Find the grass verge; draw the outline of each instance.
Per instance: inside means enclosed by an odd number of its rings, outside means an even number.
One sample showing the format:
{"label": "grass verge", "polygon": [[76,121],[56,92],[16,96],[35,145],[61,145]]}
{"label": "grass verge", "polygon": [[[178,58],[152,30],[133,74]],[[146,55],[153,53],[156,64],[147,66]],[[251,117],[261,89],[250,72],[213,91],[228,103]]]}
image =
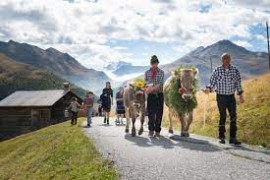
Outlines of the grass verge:
{"label": "grass verge", "polygon": [[[244,95],[245,101],[243,105],[238,102],[238,96],[237,98],[238,134],[238,138],[242,141],[249,144],[256,145],[260,145],[264,147],[270,148],[270,93],[269,89],[270,85],[270,73],[260,76],[254,78],[243,82]],[[217,132],[219,116],[217,107],[216,102],[216,95],[213,93],[209,95],[209,99],[203,92],[199,92],[196,94],[198,102],[198,107],[194,111],[194,119],[190,127],[190,132],[206,136],[217,137]],[[164,115],[164,121],[163,125],[168,128],[168,110],[165,106]],[[180,123],[178,119],[173,119],[174,127],[178,130],[180,130]],[[229,137],[229,117],[227,117],[226,128],[227,130],[226,137]]]}
{"label": "grass verge", "polygon": [[[86,179],[109,180],[118,179],[118,176],[112,162],[102,159],[100,155],[89,138],[85,136],[81,128],[77,126],[71,126],[69,122],[64,122],[64,123],[53,125],[43,129],[23,135],[17,137],[6,141],[0,142],[0,179],[46,179]],[[84,118],[80,118],[79,124],[83,123]]]}

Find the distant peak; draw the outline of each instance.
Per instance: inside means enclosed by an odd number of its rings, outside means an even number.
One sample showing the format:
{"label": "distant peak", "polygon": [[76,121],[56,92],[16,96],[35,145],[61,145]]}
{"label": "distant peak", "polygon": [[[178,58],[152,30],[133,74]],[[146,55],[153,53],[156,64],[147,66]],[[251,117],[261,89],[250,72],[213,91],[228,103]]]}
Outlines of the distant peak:
{"label": "distant peak", "polygon": [[219,44],[227,44],[225,45],[230,44],[235,44],[229,40],[224,40],[226,39],[222,40],[221,40],[216,43]]}
{"label": "distant peak", "polygon": [[119,65],[133,65],[131,63],[123,61],[120,61],[116,63]]}
{"label": "distant peak", "polygon": [[204,46],[200,46],[198,47],[193,51],[199,51],[204,49]]}
{"label": "distant peak", "polygon": [[190,52],[189,54],[197,53],[203,50],[205,48],[202,46],[200,46]]}
{"label": "distant peak", "polygon": [[221,40],[207,47],[218,47],[228,49],[228,50],[239,49],[239,48],[243,50],[246,50],[244,47],[240,46],[229,40]]}
{"label": "distant peak", "polygon": [[227,39],[224,39],[217,42],[224,42],[231,43],[231,41]]}
{"label": "distant peak", "polygon": [[8,44],[18,44],[18,42],[11,40],[10,41],[9,39]]}
{"label": "distant peak", "polygon": [[48,47],[50,48],[46,49],[46,51],[51,52],[56,52],[58,53],[61,52],[56,49],[52,47]]}

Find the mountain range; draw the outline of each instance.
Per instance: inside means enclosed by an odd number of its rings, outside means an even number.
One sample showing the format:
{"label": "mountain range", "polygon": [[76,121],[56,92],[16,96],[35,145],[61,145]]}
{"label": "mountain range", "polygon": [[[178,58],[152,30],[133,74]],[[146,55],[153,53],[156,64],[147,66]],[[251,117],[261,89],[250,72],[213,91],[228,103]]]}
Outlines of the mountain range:
{"label": "mountain range", "polygon": [[[199,71],[199,83],[201,87],[203,87],[208,84],[211,74],[215,67],[221,65],[221,61],[220,58],[223,53],[226,52],[230,54],[232,58],[232,64],[237,67],[240,71],[243,79],[247,79],[255,75],[263,74],[268,71],[268,54],[264,52],[253,52],[248,50],[243,47],[239,46],[228,40],[221,40],[211,45],[206,47],[200,46],[182,57],[169,64],[161,65],[160,64],[160,68],[164,70],[166,80],[170,75],[172,70],[181,65],[185,67],[195,66]],[[144,73],[150,66],[134,66],[130,63],[120,61],[115,63],[110,64],[105,68],[108,70],[119,76],[129,74],[135,73],[140,74]],[[132,78],[128,81],[134,80]],[[211,65],[211,60],[212,62],[212,68]],[[126,82],[122,84],[123,86]]]}
{"label": "mountain range", "polygon": [[[12,59],[1,53],[0,54],[0,100],[17,90],[34,90],[59,89],[63,89],[63,85],[66,80],[62,79],[55,75],[39,68],[26,64],[18,62]],[[85,97],[84,96],[87,91],[71,84],[71,90],[81,97]]]}
{"label": "mountain range", "polygon": [[[231,63],[238,68],[240,72],[243,79],[247,79],[255,75],[259,75],[268,72],[268,54],[264,52],[253,52],[248,50],[243,47],[239,46],[228,40],[221,40],[209,46],[205,47],[199,47],[177,60],[169,64],[160,67],[165,71],[165,76],[168,77],[171,71],[176,67],[180,65],[188,66],[194,66],[199,69],[199,79],[201,87],[205,86],[209,83],[209,79],[214,68],[222,64],[220,57],[225,51],[230,54],[232,59]],[[211,60],[212,62],[212,69],[211,66]]]}
{"label": "mountain range", "polygon": [[[18,89],[26,88],[34,89],[41,88],[45,89],[59,87],[64,81],[68,81],[77,86],[87,90],[93,90],[98,96],[107,81],[111,81],[115,90],[119,84],[123,84],[125,82],[118,82],[114,81],[107,76],[108,72],[114,75],[118,80],[125,76],[132,80],[137,74],[143,74],[150,66],[134,66],[130,63],[122,61],[115,63],[109,64],[104,70],[106,73],[87,68],[82,65],[74,58],[68,54],[59,51],[53,48],[44,49],[25,43],[19,43],[11,40],[8,42],[0,42],[0,83],[1,95],[5,95]],[[244,80],[256,75],[263,74],[268,71],[268,55],[264,52],[253,52],[235,44],[228,40],[221,40],[209,46],[205,47],[200,46],[184,56],[169,64],[159,66],[165,71],[165,79],[168,78],[172,70],[181,65],[185,67],[194,66],[199,69],[199,78],[200,86],[203,87],[208,84],[211,73],[215,67],[221,64],[220,55],[225,52],[231,54],[232,60],[232,64],[238,67]],[[38,80],[43,82],[38,84]],[[210,59],[212,62],[212,68],[211,66]],[[8,87],[4,85],[8,83]]]}
{"label": "mountain range", "polygon": [[150,68],[147,66],[135,66],[130,63],[122,61],[119,61],[117,62],[112,63],[105,67],[105,71],[106,70],[110,71],[117,76],[121,76],[129,74],[138,74],[142,73],[148,69]]}
{"label": "mountain range", "polygon": [[11,40],[8,42],[0,42],[0,53],[4,54],[8,57],[18,62],[30,65],[34,67],[42,69],[70,82],[85,89],[95,91],[93,92],[99,93],[101,90],[101,84],[105,86],[105,82],[110,80],[105,73],[101,71],[97,71],[93,69],[89,69],[80,64],[79,62],[67,53],[63,53],[53,48],[49,48],[45,50],[35,46],[25,43],[19,43]]}

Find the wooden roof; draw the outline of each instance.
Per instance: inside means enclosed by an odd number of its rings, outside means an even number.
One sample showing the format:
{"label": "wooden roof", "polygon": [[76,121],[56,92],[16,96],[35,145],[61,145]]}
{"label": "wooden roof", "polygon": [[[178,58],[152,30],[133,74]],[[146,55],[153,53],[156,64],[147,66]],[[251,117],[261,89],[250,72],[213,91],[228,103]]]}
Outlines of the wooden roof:
{"label": "wooden roof", "polygon": [[51,106],[54,104],[69,92],[71,91],[59,90],[36,90],[34,91],[17,91],[8,96],[0,102],[0,107],[20,107],[39,106]]}

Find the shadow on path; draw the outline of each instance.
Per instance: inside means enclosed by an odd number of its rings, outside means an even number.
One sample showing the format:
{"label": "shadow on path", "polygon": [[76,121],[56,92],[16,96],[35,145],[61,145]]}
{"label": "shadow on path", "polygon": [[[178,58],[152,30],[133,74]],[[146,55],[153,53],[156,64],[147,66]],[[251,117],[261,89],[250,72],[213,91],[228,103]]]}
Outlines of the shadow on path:
{"label": "shadow on path", "polygon": [[130,134],[126,134],[125,137],[125,139],[134,143],[139,146],[144,147],[159,146],[165,149],[171,149],[178,146],[179,147],[186,149],[198,151],[211,152],[216,151],[220,151],[220,149],[216,146],[209,143],[208,141],[200,140],[192,138],[185,138],[175,135],[175,138],[174,136],[173,141],[169,138],[162,136],[159,138],[156,137],[152,138],[145,137],[139,136],[132,137]]}
{"label": "shadow on path", "polygon": [[245,145],[239,145],[241,146],[237,145],[239,146],[233,145],[231,145],[222,149],[229,150],[238,150],[250,152],[262,153],[268,155],[270,155],[270,151],[268,150],[260,150],[252,149],[248,147],[245,147]]}

